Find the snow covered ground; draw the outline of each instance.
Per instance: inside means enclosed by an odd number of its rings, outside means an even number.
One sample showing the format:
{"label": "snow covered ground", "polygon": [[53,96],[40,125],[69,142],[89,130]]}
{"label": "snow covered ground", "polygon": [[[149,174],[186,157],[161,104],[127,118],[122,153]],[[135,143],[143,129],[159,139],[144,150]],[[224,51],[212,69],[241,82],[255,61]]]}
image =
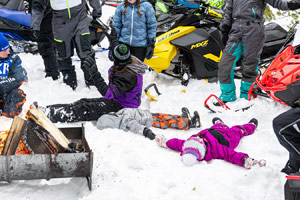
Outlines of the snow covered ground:
{"label": "snow covered ground", "polygon": [[[114,129],[98,130],[92,122],[85,122],[87,140],[94,154],[94,161],[92,191],[88,190],[86,178],[72,178],[44,180],[16,181],[10,183],[0,182],[1,194],[1,199],[12,200],[12,199],[27,200],[43,199],[47,200],[74,199],[92,200],[96,199],[113,200],[169,200],[180,199],[226,200],[280,200],[284,198],[283,188],[285,181],[285,175],[280,172],[288,158],[288,153],[278,142],[272,128],[272,119],[289,108],[268,99],[258,98],[252,101],[254,105],[245,112],[239,112],[227,111],[220,114],[212,114],[203,106],[206,98],[211,94],[219,95],[219,86],[215,83],[208,83],[203,80],[191,80],[188,87],[181,86],[180,81],[154,72],[148,71],[144,77],[144,87],[151,83],[156,83],[162,94],[157,102],[152,102],[143,94],[141,108],[148,109],[152,112],[160,112],[180,115],[182,106],[188,107],[191,112],[197,110],[200,114],[202,124],[204,128],[211,126],[211,119],[217,116],[230,126],[245,123],[255,116],[259,122],[258,129],[253,135],[243,138],[236,150],[245,152],[254,158],[267,160],[267,166],[263,168],[256,166],[250,170],[228,163],[222,160],[214,160],[208,163],[202,162],[188,168],[182,164],[179,153],[160,148],[154,142],[140,135]],[[62,78],[56,81],[49,78],[45,79],[43,70],[44,68],[42,59],[39,55],[21,54],[20,56],[28,73],[29,81],[21,87],[27,95],[27,101],[24,107],[26,110],[33,101],[38,101],[40,105],[45,105],[57,103],[70,103],[82,98],[90,98],[101,97],[95,88],[87,89],[84,84],[83,74],[80,68],[80,62],[74,61],[76,68],[79,84],[75,92],[62,83]],[[186,138],[202,129],[192,129],[188,131],[152,129],[155,134],[162,133],[169,139],[175,137]],[[107,81],[107,70],[112,64],[107,57],[107,51],[96,53],[98,69]],[[0,130],[9,130],[12,119],[0,117]],[[101,19],[105,20],[115,12],[113,8],[105,6],[103,9],[104,15]],[[75,126],[80,126],[80,123],[67,124],[57,123],[58,127]],[[103,47],[107,47],[108,43],[105,39],[102,43]],[[236,83],[238,89],[240,84],[237,79]],[[186,92],[181,92],[184,88]]]}

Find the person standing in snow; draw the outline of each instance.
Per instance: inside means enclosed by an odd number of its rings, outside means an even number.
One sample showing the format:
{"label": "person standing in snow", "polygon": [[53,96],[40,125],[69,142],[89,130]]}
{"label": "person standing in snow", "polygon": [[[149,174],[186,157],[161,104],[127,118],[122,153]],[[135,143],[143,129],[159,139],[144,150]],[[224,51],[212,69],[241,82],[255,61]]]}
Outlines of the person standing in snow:
{"label": "person standing in snow", "polygon": [[45,110],[46,114],[52,122],[66,122],[89,121],[97,120],[102,115],[112,112],[116,112],[124,108],[136,108],[140,106],[143,80],[143,75],[148,67],[135,57],[131,56],[129,48],[124,44],[119,44],[113,49],[112,56],[114,60],[114,65],[109,70],[108,77],[110,83],[106,83],[98,70],[94,59],[90,57],[87,58],[84,63],[84,67],[88,70],[98,90],[103,97],[90,99],[84,98],[70,104],[56,104],[47,106]]}
{"label": "person standing in snow", "polygon": [[[74,46],[76,49],[77,54],[81,61],[81,68],[84,73],[85,82],[87,86],[93,85],[93,81],[90,76],[87,70],[83,66],[83,62],[87,57],[91,57],[95,60],[95,53],[91,46],[90,41],[90,34],[88,24],[86,1],[84,0],[74,0],[68,1],[54,0],[50,0],[50,4],[53,10],[53,16],[52,21],[53,33],[56,46],[58,62],[59,69],[63,76],[63,81],[68,85],[74,90],[76,89],[77,85],[77,78],[74,65],[73,66],[71,58],[74,53]],[[89,0],[91,7],[93,7],[92,17],[97,18],[101,17],[102,13],[101,6],[99,0]]]}
{"label": "person standing in snow", "polygon": [[34,31],[36,35],[37,39],[39,54],[42,56],[44,63],[46,75],[45,77],[50,77],[54,80],[57,80],[59,77],[59,73],[57,65],[58,65],[56,55],[56,51],[55,47],[53,34],[52,29],[52,9],[50,5],[50,0],[32,0],[31,11],[31,26]]}
{"label": "person standing in snow", "polygon": [[1,32],[0,35],[0,112],[2,109],[2,116],[10,117],[12,118],[20,114],[22,110],[23,105],[26,100],[26,94],[19,88],[25,80],[27,82],[27,74],[25,70],[21,65],[21,59],[16,55],[11,52],[10,46],[8,41]]}
{"label": "person standing in snow", "polygon": [[156,22],[155,13],[153,8],[151,4],[145,0],[125,0],[123,3],[119,4],[115,12],[113,19],[112,24],[116,31],[116,36],[119,43],[123,43],[129,46],[131,53],[143,62],[145,58],[150,59],[153,55],[156,38]]}
{"label": "person standing in snow", "polygon": [[214,125],[207,129],[202,130],[197,134],[192,136],[186,140],[183,140],[175,138],[168,140],[162,135],[157,135],[155,140],[160,147],[169,148],[173,150],[181,152],[182,161],[185,165],[189,166],[193,165],[198,161],[210,161],[213,159],[222,159],[234,164],[250,169],[250,168],[258,163],[263,167],[266,163],[264,160],[258,161],[249,157],[247,154],[241,152],[237,152],[234,150],[238,145],[240,140],[245,136],[253,134],[258,125],[258,121],[253,117],[247,124],[241,125],[237,125],[230,128],[219,118],[215,117],[212,121]]}
{"label": "person standing in snow", "polygon": [[276,135],[281,145],[288,150],[289,154],[289,159],[286,164],[284,168],[280,171],[287,174],[289,174],[287,175],[294,173],[299,172],[300,166],[300,108],[293,108],[279,115],[275,118],[273,120],[273,128]]}
{"label": "person standing in snow", "polygon": [[101,130],[107,128],[116,128],[121,129],[125,131],[130,131],[136,133],[141,134],[148,138],[152,140],[155,138],[155,134],[148,127],[152,126],[158,128],[165,129],[170,128],[182,130],[187,130],[191,128],[200,128],[201,126],[200,117],[197,111],[194,112],[194,116],[192,118],[188,109],[184,107],[181,115],[174,115],[159,113],[152,113],[148,110],[144,110],[137,108],[125,108],[115,113],[111,113],[103,115],[98,119],[96,127]]}
{"label": "person standing in snow", "polygon": [[264,41],[264,12],[267,3],[273,7],[283,10],[295,10],[300,8],[300,1],[294,0],[285,1],[283,0],[252,0],[242,1],[226,0],[225,12],[221,26],[222,35],[222,39],[225,46],[221,59],[219,63],[218,77],[220,84],[221,95],[218,97],[225,102],[231,102],[236,100],[236,89],[234,81],[234,75],[233,70],[236,66],[236,64],[240,57],[243,56],[242,63],[242,78],[240,90],[240,98],[248,99],[248,91],[253,82],[255,82],[257,75],[258,75],[257,70]]}

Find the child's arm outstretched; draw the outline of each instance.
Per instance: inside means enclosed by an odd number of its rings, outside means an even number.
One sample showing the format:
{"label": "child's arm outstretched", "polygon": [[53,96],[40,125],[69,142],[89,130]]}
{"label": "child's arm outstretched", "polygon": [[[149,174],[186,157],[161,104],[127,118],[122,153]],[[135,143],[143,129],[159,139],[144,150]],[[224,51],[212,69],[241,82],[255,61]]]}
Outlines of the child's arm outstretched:
{"label": "child's arm outstretched", "polygon": [[184,144],[185,140],[182,140],[175,138],[168,140],[166,139],[164,135],[160,134],[157,134],[155,138],[156,143],[161,147],[165,148],[169,148],[173,150],[181,152],[183,144]]}
{"label": "child's arm outstretched", "polygon": [[246,154],[241,152],[237,152],[234,150],[227,147],[223,145],[221,145],[223,149],[224,154],[220,154],[220,159],[223,159],[229,162],[243,167],[247,169],[251,169],[251,167],[257,164],[261,167],[266,165],[266,161],[264,160],[262,160],[258,161],[252,158],[251,158]]}

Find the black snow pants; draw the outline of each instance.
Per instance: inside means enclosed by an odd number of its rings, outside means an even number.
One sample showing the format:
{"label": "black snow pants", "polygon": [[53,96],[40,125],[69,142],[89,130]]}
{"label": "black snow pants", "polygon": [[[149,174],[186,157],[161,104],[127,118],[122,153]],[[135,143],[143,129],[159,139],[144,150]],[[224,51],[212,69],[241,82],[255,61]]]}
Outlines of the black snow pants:
{"label": "black snow pants", "polygon": [[91,121],[98,120],[98,118],[104,114],[107,114],[111,112],[116,112],[122,109],[123,107],[118,103],[112,100],[107,99],[103,97],[99,98],[84,98],[70,104],[56,104],[47,106],[45,112],[48,117],[53,123],[60,122],[70,122],[87,121]]}
{"label": "black snow pants", "polygon": [[281,145],[286,148],[289,152],[289,165],[293,170],[298,171],[299,171],[300,165],[300,108],[293,108],[276,117],[273,121],[273,128],[276,135]]}
{"label": "black snow pants", "polygon": [[58,79],[59,75],[58,68],[58,64],[56,56],[56,52],[53,34],[52,29],[52,12],[53,11],[49,12],[44,16],[40,26],[40,30],[37,42],[38,42],[38,48],[39,52],[43,59],[45,68],[46,76],[47,77],[51,77],[55,80]]}

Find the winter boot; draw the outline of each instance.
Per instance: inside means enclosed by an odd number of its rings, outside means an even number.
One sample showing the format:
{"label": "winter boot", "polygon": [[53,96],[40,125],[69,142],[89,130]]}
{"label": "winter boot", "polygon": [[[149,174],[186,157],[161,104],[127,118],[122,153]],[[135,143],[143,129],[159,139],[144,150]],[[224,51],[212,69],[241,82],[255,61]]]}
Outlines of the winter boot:
{"label": "winter boot", "polygon": [[[219,106],[217,107],[223,106],[218,102],[213,102],[214,107],[215,106]],[[228,101],[222,101],[226,104]]]}
{"label": "winter boot", "polygon": [[62,71],[61,71],[63,75],[63,82],[67,84],[69,86],[74,90],[76,89],[77,85],[77,78],[75,70],[64,70]]}
{"label": "winter boot", "polygon": [[215,116],[212,120],[212,122],[214,125],[218,123],[223,123],[224,125],[224,123],[220,118],[216,117]]}
{"label": "winter boot", "polygon": [[258,124],[258,120],[255,118],[253,118],[248,122],[254,124],[256,126],[255,129],[257,128]]}
{"label": "winter boot", "polygon": [[299,172],[299,167],[298,170],[296,169],[294,169],[293,165],[292,167],[290,161],[288,160],[285,166],[281,171],[282,172],[288,175],[289,175]]}
{"label": "winter boot", "polygon": [[194,115],[191,119],[190,122],[190,126],[188,127],[193,128],[200,128],[202,125],[200,120],[200,116],[198,112],[196,111],[194,111]]}
{"label": "winter boot", "polygon": [[182,112],[181,116],[184,118],[189,118],[187,119],[191,120],[191,116],[189,111],[188,108],[184,107],[182,108]]}

